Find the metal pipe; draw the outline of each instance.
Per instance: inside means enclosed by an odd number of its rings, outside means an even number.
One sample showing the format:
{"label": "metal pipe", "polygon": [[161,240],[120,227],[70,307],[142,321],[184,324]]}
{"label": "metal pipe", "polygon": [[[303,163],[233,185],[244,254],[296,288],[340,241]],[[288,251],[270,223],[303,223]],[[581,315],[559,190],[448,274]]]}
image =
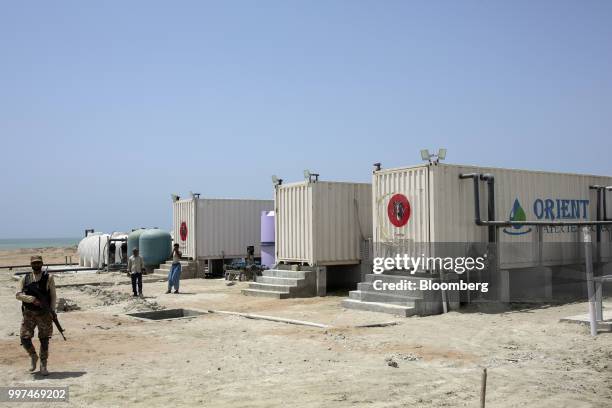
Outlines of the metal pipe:
{"label": "metal pipe", "polygon": [[589,311],[590,333],[593,337],[597,335],[597,329],[596,306],[594,289],[593,270],[593,262],[591,248],[591,238],[589,228],[582,228],[585,253],[585,262],[587,286],[588,299]]}
{"label": "metal pipe", "polygon": [[475,210],[475,223],[480,226],[484,225],[482,222],[480,215],[480,200],[479,187],[479,183],[480,173],[468,173],[466,174],[460,174],[459,177],[461,179],[466,179],[470,178],[473,179],[474,192]]}
{"label": "metal pipe", "polygon": [[[79,268],[75,268],[57,269],[49,270],[46,272],[51,273],[60,273],[73,271],[76,272],[84,271],[101,270],[101,268],[95,267],[89,267],[85,268],[81,267]],[[20,272],[15,272],[14,275],[25,275],[31,273],[31,271],[24,271]]]}
{"label": "metal pipe", "polygon": [[480,226],[492,226],[496,228],[518,226],[569,226],[612,225],[612,220],[598,221],[509,221],[492,220],[484,221],[480,218],[479,186],[478,179],[482,176],[477,173],[467,173],[465,174],[460,174],[458,178],[463,179],[473,178],[474,182],[475,216],[475,223]]}
{"label": "metal pipe", "polygon": [[[480,179],[487,182],[488,188],[488,193],[487,197],[488,201],[488,221],[492,221],[495,220],[495,201],[494,180],[494,176],[488,173],[480,175]],[[496,243],[496,228],[493,226],[489,226],[489,243]]]}
{"label": "metal pipe", "polygon": [[[16,265],[0,266],[0,269],[10,269],[8,270],[19,268],[27,268],[31,267],[31,263],[26,265]],[[63,266],[78,265],[78,263],[46,263],[45,266]]]}

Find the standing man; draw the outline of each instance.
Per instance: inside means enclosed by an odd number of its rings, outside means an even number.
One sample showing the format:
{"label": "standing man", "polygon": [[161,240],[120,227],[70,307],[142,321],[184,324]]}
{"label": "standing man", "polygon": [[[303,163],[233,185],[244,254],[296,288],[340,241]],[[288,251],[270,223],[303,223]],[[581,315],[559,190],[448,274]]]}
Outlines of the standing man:
{"label": "standing man", "polygon": [[133,292],[133,296],[137,297],[138,296],[143,297],[142,288],[142,275],[145,270],[144,262],[143,258],[139,255],[139,251],[136,247],[133,251],[133,255],[128,259],[128,274],[130,275]]}
{"label": "standing man", "polygon": [[172,256],[172,264],[170,272],[168,276],[168,287],[167,294],[171,293],[172,286],[175,290],[174,294],[179,294],[180,277],[182,268],[180,261],[182,254],[179,248],[179,244],[175,243],[173,247]]}
{"label": "standing man", "polygon": [[19,281],[16,296],[17,300],[21,301],[23,318],[20,330],[21,344],[28,353],[31,359],[31,372],[36,369],[38,358],[32,339],[34,335],[34,330],[37,326],[40,345],[40,375],[48,376],[47,364],[49,349],[49,341],[53,332],[53,320],[50,311],[55,311],[57,298],[53,276],[42,270],[43,260],[41,256],[31,256],[31,262],[32,272],[27,274]]}

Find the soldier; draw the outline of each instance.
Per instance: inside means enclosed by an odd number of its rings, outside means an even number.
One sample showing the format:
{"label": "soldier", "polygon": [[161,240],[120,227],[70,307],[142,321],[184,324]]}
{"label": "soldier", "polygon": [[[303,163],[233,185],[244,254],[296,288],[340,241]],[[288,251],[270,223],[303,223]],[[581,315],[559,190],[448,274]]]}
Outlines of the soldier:
{"label": "soldier", "polygon": [[30,371],[35,371],[39,359],[32,341],[34,330],[38,326],[38,335],[40,342],[40,375],[48,376],[47,364],[49,349],[49,341],[53,332],[53,322],[50,310],[55,311],[56,303],[56,294],[53,276],[42,270],[43,260],[41,256],[31,256],[32,273],[25,274],[18,284],[17,300],[21,301],[23,318],[20,331],[21,344],[31,357],[31,366]]}

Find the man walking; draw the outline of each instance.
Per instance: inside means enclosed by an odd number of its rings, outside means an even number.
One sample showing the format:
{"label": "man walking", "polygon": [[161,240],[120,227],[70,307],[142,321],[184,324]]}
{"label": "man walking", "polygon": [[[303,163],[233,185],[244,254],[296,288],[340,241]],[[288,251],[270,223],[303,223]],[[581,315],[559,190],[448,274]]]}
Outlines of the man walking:
{"label": "man walking", "polygon": [[180,277],[182,268],[180,261],[182,254],[179,248],[179,244],[175,243],[173,247],[172,256],[172,264],[170,272],[168,276],[168,287],[167,294],[171,293],[173,286],[175,290],[174,294],[179,294]]}
{"label": "man walking", "polygon": [[49,341],[53,332],[53,320],[50,311],[55,311],[57,298],[53,276],[49,275],[47,271],[42,272],[43,262],[42,256],[31,256],[31,262],[32,272],[27,274],[19,281],[16,296],[17,300],[21,301],[23,318],[20,330],[21,344],[28,353],[31,359],[31,366],[30,371],[35,371],[38,361],[38,356],[32,341],[34,334],[34,329],[38,327],[38,335],[40,343],[40,375],[48,376],[47,364],[49,352]]}
{"label": "man walking", "polygon": [[128,274],[130,274],[133,293],[133,296],[137,297],[138,296],[143,297],[142,288],[142,275],[145,270],[144,262],[143,258],[139,255],[139,251],[136,247],[133,251],[133,255],[128,259]]}

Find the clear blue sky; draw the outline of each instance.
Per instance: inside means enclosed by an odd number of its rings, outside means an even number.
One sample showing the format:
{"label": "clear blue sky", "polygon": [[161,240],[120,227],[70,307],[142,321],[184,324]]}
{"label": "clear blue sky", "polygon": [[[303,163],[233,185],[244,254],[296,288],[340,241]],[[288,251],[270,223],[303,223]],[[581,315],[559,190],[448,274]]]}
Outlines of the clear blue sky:
{"label": "clear blue sky", "polygon": [[141,226],[171,227],[170,193],[194,191],[210,197],[272,198],[271,173],[290,181],[302,179],[302,169],[316,170],[327,180],[370,181],[371,164],[380,160],[385,168],[420,163],[419,148],[448,147],[448,162],[612,175],[612,2],[608,1],[192,1],[144,1],[2,1],[0,12],[0,132],[2,142],[0,168],[0,238],[78,236],[89,226],[107,232]]}

